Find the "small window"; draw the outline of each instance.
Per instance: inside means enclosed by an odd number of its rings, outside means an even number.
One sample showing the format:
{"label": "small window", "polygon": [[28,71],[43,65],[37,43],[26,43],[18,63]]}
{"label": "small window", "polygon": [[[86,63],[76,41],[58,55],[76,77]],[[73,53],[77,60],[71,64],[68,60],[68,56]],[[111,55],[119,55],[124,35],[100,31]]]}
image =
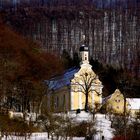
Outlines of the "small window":
{"label": "small window", "polygon": [[85,53],[85,60],[87,60],[87,55]]}
{"label": "small window", "polygon": [[115,102],[118,102],[116,103],[120,102],[120,99],[116,99]]}
{"label": "small window", "polygon": [[56,103],[58,109],[59,105],[59,97],[57,97],[57,105]]}

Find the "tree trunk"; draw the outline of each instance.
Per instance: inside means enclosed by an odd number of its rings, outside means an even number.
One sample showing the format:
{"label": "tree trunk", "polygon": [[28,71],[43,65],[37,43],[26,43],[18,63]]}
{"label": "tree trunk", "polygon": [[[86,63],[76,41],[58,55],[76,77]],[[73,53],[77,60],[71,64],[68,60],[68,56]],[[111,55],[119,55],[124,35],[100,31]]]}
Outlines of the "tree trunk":
{"label": "tree trunk", "polygon": [[43,102],[44,95],[41,99],[41,100],[39,104],[38,113],[41,114],[41,110]]}
{"label": "tree trunk", "polygon": [[86,92],[86,96],[85,103],[85,110],[87,113],[88,109],[88,92]]}

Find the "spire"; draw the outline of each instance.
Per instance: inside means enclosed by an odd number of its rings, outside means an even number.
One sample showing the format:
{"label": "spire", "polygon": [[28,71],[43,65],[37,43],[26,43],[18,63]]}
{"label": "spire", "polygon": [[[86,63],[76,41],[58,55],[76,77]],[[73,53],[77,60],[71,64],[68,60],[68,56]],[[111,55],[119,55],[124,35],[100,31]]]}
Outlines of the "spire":
{"label": "spire", "polygon": [[82,41],[85,45],[85,35],[82,35]]}

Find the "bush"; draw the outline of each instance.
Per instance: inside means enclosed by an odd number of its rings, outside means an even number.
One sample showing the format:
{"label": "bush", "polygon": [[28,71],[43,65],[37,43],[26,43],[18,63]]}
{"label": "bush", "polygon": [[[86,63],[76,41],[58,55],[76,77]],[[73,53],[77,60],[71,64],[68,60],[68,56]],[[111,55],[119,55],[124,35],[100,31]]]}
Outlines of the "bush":
{"label": "bush", "polygon": [[26,135],[30,136],[32,132],[36,131],[36,128],[33,126],[34,125],[29,123],[28,125],[24,120],[18,119],[9,119],[8,115],[0,115],[0,128],[2,135],[6,135],[6,136],[10,135],[23,136],[28,136]]}

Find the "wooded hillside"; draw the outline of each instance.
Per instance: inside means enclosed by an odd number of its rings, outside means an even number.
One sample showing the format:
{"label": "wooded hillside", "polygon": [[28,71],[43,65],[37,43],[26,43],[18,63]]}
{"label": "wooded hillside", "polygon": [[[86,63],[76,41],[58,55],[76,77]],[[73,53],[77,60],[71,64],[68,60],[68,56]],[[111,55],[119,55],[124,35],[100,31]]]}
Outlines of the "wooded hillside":
{"label": "wooded hillside", "polygon": [[12,7],[5,10],[3,9],[2,15],[4,15],[4,20],[9,24],[16,30],[26,36],[30,37],[34,40],[40,43],[45,50],[52,52],[56,52],[61,55],[64,49],[73,57],[74,52],[78,52],[81,42],[83,33],[86,35],[86,42],[90,48],[90,55],[94,60],[98,60],[102,63],[110,64],[116,67],[122,67],[125,69],[129,69],[133,76],[139,77],[140,73],[140,46],[140,40],[139,42],[140,34],[139,30],[140,28],[140,22],[139,18],[140,14],[139,12],[140,6],[138,0],[128,0],[124,1],[120,0],[112,0],[108,1],[104,0],[83,0],[79,2],[78,0],[66,1],[68,0],[54,0],[46,1],[44,0],[40,1],[36,0],[34,1],[30,0],[28,4],[21,0],[21,3],[16,5],[15,7]]}

